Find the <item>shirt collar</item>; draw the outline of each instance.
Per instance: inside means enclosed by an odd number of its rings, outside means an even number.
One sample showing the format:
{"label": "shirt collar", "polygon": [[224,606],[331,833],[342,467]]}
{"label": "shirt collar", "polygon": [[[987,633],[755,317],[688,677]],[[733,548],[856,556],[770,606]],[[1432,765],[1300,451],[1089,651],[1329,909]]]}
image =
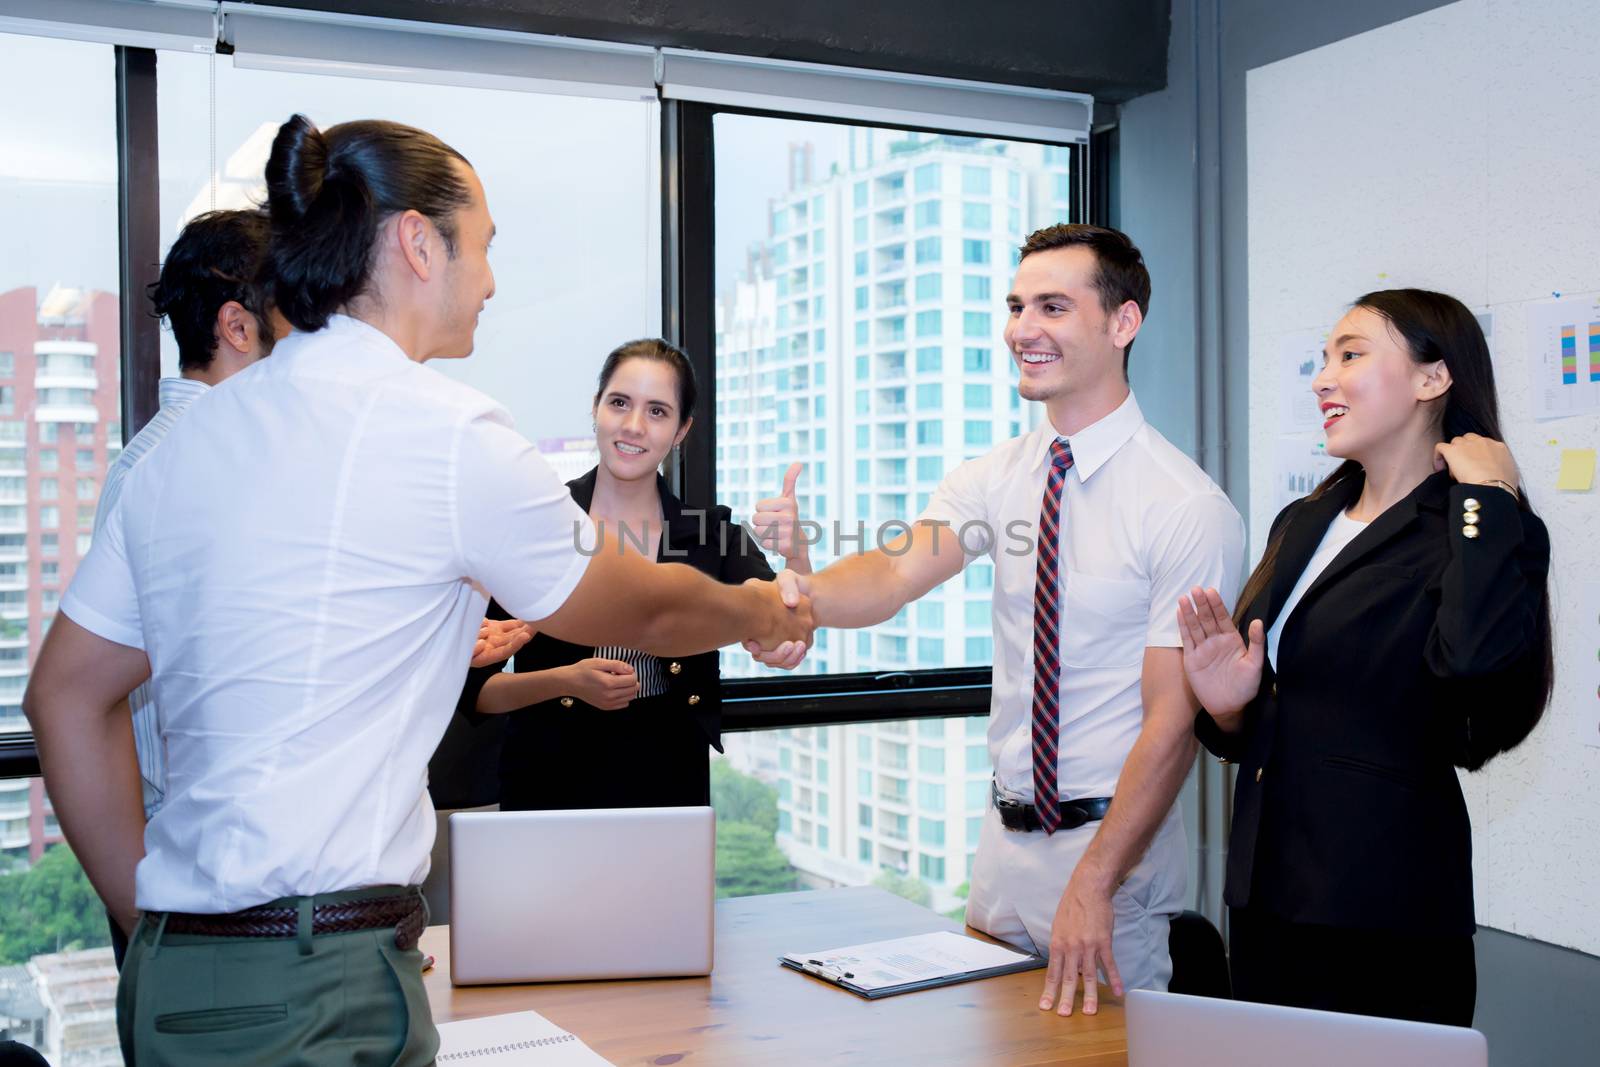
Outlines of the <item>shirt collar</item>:
{"label": "shirt collar", "polygon": [[353,342],[375,352],[396,357],[409,362],[410,357],[393,338],[378,328],[356,317],[341,313],[337,313],[330,316],[324,330],[318,333],[343,334]]}
{"label": "shirt collar", "polygon": [[210,386],[198,380],[179,377],[163,377],[158,382],[158,400],[160,408],[166,408],[178,404],[187,404],[209,390]]}
{"label": "shirt collar", "polygon": [[1057,433],[1047,417],[1035,433],[1036,437],[1031,446],[1031,470],[1037,471],[1046,461],[1051,443],[1059,437],[1068,441],[1072,452],[1073,464],[1080,481],[1086,481],[1126,444],[1145,421],[1132,391],[1117,408],[1091,425],[1068,437]]}

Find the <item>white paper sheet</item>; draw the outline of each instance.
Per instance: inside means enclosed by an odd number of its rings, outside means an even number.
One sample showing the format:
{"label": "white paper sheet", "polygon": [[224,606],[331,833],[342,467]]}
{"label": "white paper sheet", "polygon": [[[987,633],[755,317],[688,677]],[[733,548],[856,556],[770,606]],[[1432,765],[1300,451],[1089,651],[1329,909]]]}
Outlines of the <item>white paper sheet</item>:
{"label": "white paper sheet", "polygon": [[1335,469],[1341,461],[1327,454],[1324,440],[1320,432],[1312,435],[1281,436],[1276,439],[1274,452],[1275,476],[1273,501],[1274,515],[1295,500],[1305,496]]}
{"label": "white paper sheet", "polygon": [[615,1067],[574,1036],[533,1011],[526,1011],[439,1024],[440,1046],[436,1062],[440,1065],[469,1064],[473,1067]]}
{"label": "white paper sheet", "polygon": [[804,969],[835,980],[843,978],[864,990],[873,990],[948,977],[1022,962],[1030,958],[1020,953],[951,931],[933,933],[826,950],[807,954],[791,954],[784,957]]}
{"label": "white paper sheet", "polygon": [[1319,431],[1323,422],[1312,386],[1313,380],[1321,368],[1327,329],[1316,329],[1284,335],[1278,340],[1279,384],[1279,434],[1290,434]]}
{"label": "white paper sheet", "polygon": [[1535,419],[1548,419],[1600,411],[1600,295],[1587,294],[1532,304],[1527,307],[1528,355],[1526,363],[1531,382],[1530,394]]}

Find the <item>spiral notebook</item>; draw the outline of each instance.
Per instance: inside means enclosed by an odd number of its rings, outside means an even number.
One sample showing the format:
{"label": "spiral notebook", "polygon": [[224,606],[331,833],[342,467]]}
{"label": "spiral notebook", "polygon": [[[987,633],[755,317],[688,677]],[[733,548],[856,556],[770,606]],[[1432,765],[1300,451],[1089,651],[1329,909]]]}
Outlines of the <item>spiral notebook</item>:
{"label": "spiral notebook", "polygon": [[442,1067],[598,1067],[615,1067],[574,1036],[532,1010],[440,1024],[438,1028],[440,1045],[436,1061]]}

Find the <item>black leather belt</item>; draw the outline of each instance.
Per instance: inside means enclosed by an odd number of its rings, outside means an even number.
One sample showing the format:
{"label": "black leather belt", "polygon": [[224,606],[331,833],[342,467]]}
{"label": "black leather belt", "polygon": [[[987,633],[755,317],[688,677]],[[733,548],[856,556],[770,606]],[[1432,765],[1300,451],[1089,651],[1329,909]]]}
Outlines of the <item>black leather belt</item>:
{"label": "black leather belt", "polygon": [[[1042,829],[1036,807],[1032,804],[1004,797],[998,789],[998,785],[991,778],[991,791],[994,805],[1006,830],[1017,832],[1033,832]],[[1065,801],[1060,804],[1061,818],[1058,829],[1075,829],[1089,822],[1103,819],[1112,801],[1109,797]]]}

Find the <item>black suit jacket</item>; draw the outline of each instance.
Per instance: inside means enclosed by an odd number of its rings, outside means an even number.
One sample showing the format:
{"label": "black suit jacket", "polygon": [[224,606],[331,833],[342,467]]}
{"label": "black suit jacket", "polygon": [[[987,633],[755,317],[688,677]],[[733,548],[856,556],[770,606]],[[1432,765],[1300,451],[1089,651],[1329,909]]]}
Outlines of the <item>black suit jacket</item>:
{"label": "black suit jacket", "polygon": [[[505,667],[503,663],[469,671],[456,715],[430,766],[430,787],[436,807],[470,807],[498,802],[502,750],[505,745],[536,747],[540,712],[561,712],[554,700],[502,715],[482,716],[474,710],[483,685]],[[687,564],[724,583],[741,583],[750,578],[771,579],[775,576],[762,551],[743,527],[733,522],[730,509],[719,504],[709,509],[687,509],[657,476],[665,528],[656,560]],[[668,691],[653,698],[665,712],[682,714],[720,751],[721,702],[719,652],[713,651],[666,662]],[[540,632],[514,657],[512,669],[517,672],[545,670],[593,657],[594,647],[576,645]],[[591,508],[598,468],[567,483],[575,502],[586,512]],[[490,600],[488,616],[499,620],[511,617],[496,601]],[[576,699],[573,710],[604,714]]]}
{"label": "black suit jacket", "polygon": [[[1505,716],[1527,721],[1542,699],[1538,625],[1549,565],[1549,537],[1541,521],[1500,488],[1456,485],[1439,472],[1377,518],[1339,554],[1308,589],[1280,632],[1276,671],[1269,662],[1238,734],[1224,734],[1203,709],[1196,718],[1196,734],[1211,752],[1238,765],[1224,899],[1231,906],[1257,908],[1289,921],[1423,934],[1470,934],[1474,929],[1470,824],[1455,767],[1474,762],[1473,731],[1502,734]],[[1319,499],[1295,501],[1272,524],[1283,535],[1273,579],[1242,616],[1271,627],[1334,517],[1357,500],[1365,480],[1358,472]],[[1464,535],[1468,499],[1479,501],[1477,538]]]}

